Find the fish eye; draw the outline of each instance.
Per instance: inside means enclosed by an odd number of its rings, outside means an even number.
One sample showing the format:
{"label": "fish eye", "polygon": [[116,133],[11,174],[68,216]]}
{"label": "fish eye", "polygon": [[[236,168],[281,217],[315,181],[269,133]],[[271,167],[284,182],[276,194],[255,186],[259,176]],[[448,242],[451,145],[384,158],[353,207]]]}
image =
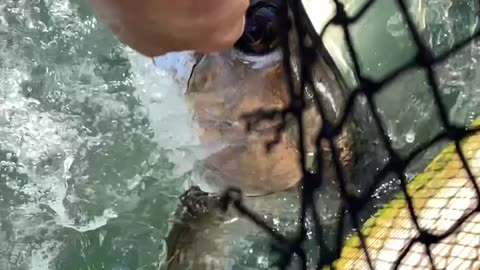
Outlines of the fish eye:
{"label": "fish eye", "polygon": [[236,49],[246,54],[263,55],[271,52],[279,46],[279,39],[278,35],[280,8],[277,1],[273,1],[258,1],[250,5],[246,12],[245,31],[235,45]]}

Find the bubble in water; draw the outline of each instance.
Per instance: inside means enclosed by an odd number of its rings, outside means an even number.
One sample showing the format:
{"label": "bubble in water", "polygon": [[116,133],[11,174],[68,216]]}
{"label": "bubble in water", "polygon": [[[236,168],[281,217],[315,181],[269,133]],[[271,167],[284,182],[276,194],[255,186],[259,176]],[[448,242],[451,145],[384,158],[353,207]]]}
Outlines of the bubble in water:
{"label": "bubble in water", "polygon": [[269,267],[269,262],[268,257],[264,256],[258,256],[257,261],[257,265],[261,267],[261,268],[265,268]]}
{"label": "bubble in water", "polygon": [[398,37],[406,34],[406,26],[402,16],[400,13],[396,13],[388,19],[387,25],[387,29],[390,34],[395,37]]}
{"label": "bubble in water", "polygon": [[406,135],[405,137],[406,141],[406,142],[411,143],[413,143],[415,139],[415,134],[414,130],[410,130]]}
{"label": "bubble in water", "polygon": [[154,93],[150,98],[151,103],[159,103],[163,101],[164,97],[165,96],[161,93]]}

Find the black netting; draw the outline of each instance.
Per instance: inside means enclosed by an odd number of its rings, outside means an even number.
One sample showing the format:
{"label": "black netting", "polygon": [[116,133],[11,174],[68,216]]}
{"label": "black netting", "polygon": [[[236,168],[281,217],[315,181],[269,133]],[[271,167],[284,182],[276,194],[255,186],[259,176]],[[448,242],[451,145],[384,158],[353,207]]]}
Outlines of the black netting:
{"label": "black netting", "polygon": [[[294,257],[300,258],[302,270],[307,268],[307,254],[303,245],[307,234],[306,219],[311,216],[316,233],[316,240],[320,250],[317,270],[331,264],[340,257],[342,245],[345,239],[346,228],[350,227],[358,233],[359,245],[363,252],[368,266],[374,270],[374,264],[369,254],[369,247],[361,230],[366,208],[371,204],[373,192],[381,185],[387,175],[395,175],[399,180],[399,189],[403,192],[409,214],[419,235],[412,237],[396,259],[394,265],[398,266],[412,247],[420,242],[424,246],[431,265],[426,268],[436,268],[431,250],[432,245],[438,243],[456,231],[467,219],[480,210],[480,201],[450,227],[441,233],[434,233],[421,227],[411,196],[407,191],[407,179],[404,173],[411,162],[426,150],[438,142],[446,140],[454,142],[455,150],[478,197],[480,191],[464,152],[460,146],[460,141],[478,130],[478,128],[467,129],[463,126],[452,123],[449,119],[447,107],[442,99],[435,67],[468,45],[480,35],[478,31],[473,35],[458,43],[442,53],[435,53],[423,40],[408,10],[406,0],[395,0],[406,24],[409,34],[417,49],[416,57],[387,74],[380,79],[373,79],[363,73],[361,62],[352,41],[350,26],[365,16],[376,1],[370,0],[353,15],[348,15],[340,1],[335,0],[336,14],[328,23],[324,29],[336,25],[342,28],[353,71],[357,84],[349,94],[344,111],[338,121],[330,121],[322,107],[321,97],[317,94],[313,94],[313,100],[324,121],[316,143],[319,147],[322,142],[329,144],[331,151],[323,154],[318,146],[315,165],[316,173],[306,169],[302,135],[300,134],[298,143],[301,154],[299,161],[302,165],[303,173],[300,209],[300,226],[295,237],[286,237],[271,228],[243,204],[240,190],[232,189],[228,190],[223,197],[224,207],[232,206],[246,217],[266,231],[273,239],[275,250],[281,254],[278,265],[282,270],[292,264]],[[436,111],[443,127],[441,132],[409,153],[401,153],[393,147],[381,117],[376,109],[375,97],[389,84],[399,77],[416,68],[424,70],[429,85],[428,89],[433,97]],[[300,85],[295,85],[290,57],[292,42],[286,31],[282,39],[284,66],[290,90],[291,102],[287,109],[279,111],[262,111],[246,118],[254,125],[261,119],[266,119],[294,117],[302,132],[303,128],[302,114],[306,100],[305,92],[298,89],[316,89],[311,70],[320,55],[328,55],[322,41],[325,30],[319,36],[310,22],[301,1],[288,0],[284,14],[285,21],[283,27],[295,27],[296,41],[301,41],[293,47],[298,47]],[[364,106],[371,118],[382,144],[388,154],[389,159],[360,193],[349,190],[345,171],[339,159],[339,152],[335,140],[354,113],[356,105],[360,99],[365,100]],[[316,211],[315,193],[324,183],[321,172],[324,165],[325,155],[331,155],[336,173],[337,185],[342,201],[336,238],[338,242],[335,248],[328,247],[321,229],[323,225]]]}

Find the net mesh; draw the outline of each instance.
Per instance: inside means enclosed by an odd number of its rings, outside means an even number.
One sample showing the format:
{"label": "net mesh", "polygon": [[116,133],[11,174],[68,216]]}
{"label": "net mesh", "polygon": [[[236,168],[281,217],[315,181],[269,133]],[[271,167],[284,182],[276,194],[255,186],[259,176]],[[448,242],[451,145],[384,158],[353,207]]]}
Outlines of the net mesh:
{"label": "net mesh", "polygon": [[[286,79],[290,89],[291,102],[285,110],[256,112],[256,120],[293,116],[300,128],[299,144],[300,162],[303,171],[299,224],[295,237],[288,238],[269,226],[243,204],[241,190],[228,189],[223,196],[223,208],[233,207],[240,213],[260,227],[272,237],[274,250],[281,255],[275,265],[282,269],[286,269],[299,259],[301,269],[307,269],[307,253],[303,244],[307,238],[306,218],[311,216],[316,233],[316,243],[319,249],[317,268],[332,267],[336,269],[440,269],[479,269],[480,221],[480,191],[476,178],[480,172],[479,156],[480,138],[473,134],[480,129],[475,126],[468,128],[453,123],[449,119],[447,107],[442,99],[437,75],[434,66],[443,62],[478,38],[480,34],[478,31],[441,53],[434,53],[423,40],[408,9],[408,2],[404,0],[394,0],[406,24],[409,35],[416,47],[416,57],[378,79],[372,79],[362,72],[360,59],[352,41],[350,26],[365,16],[376,1],[370,0],[354,14],[348,15],[343,4],[337,0],[333,0],[337,12],[318,35],[309,19],[301,1],[289,0],[283,12],[285,27],[295,26],[298,44],[300,84],[295,86],[290,58],[291,39],[285,33],[281,38]],[[319,95],[313,95],[314,102],[324,121],[316,141],[317,145],[324,141],[330,146],[330,154],[336,171],[337,185],[342,201],[338,226],[337,248],[327,248],[321,229],[323,225],[316,211],[315,191],[321,188],[323,181],[320,172],[324,165],[324,153],[316,154],[317,173],[307,170],[301,132],[303,128],[302,114],[305,102],[305,91],[297,91],[304,88],[316,89],[311,71],[314,63],[325,50],[322,40],[327,28],[334,25],[341,27],[357,84],[350,93],[342,116],[338,122],[328,121],[323,112]],[[409,71],[417,68],[424,70],[429,85],[428,89],[434,99],[435,109],[443,127],[441,131],[429,141],[421,144],[410,153],[404,154],[395,149],[376,107],[375,96],[384,90],[385,86]],[[348,119],[354,112],[355,103],[361,98],[365,100],[375,126],[379,131],[379,137],[390,158],[376,174],[372,183],[359,194],[349,191],[345,172],[339,159],[340,154],[334,139],[339,136]],[[362,225],[361,212],[372,202],[372,194],[388,173],[398,176],[400,194],[373,217]],[[443,140],[451,141],[451,145],[418,176],[410,184],[405,174],[407,167],[429,148]],[[348,222],[355,233],[345,243],[344,228]]]}

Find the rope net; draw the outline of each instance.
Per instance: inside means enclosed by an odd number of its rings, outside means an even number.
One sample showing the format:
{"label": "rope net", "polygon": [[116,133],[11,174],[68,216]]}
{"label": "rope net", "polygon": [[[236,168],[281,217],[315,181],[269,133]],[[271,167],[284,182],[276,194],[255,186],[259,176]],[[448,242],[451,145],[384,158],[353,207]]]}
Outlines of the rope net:
{"label": "rope net", "polygon": [[[307,238],[307,220],[311,220],[319,252],[315,268],[355,269],[480,269],[479,251],[480,241],[480,190],[476,180],[480,172],[480,136],[474,135],[479,128],[474,125],[470,128],[452,122],[449,118],[448,108],[442,97],[435,66],[442,63],[469,45],[480,36],[479,31],[439,53],[428,46],[418,29],[409,9],[409,2],[405,0],[393,0],[406,24],[409,37],[416,47],[416,57],[402,64],[380,78],[373,78],[365,74],[358,54],[352,40],[351,26],[367,15],[376,0],[369,0],[353,14],[347,14],[344,4],[338,0],[333,0],[336,12],[320,32],[314,28],[301,1],[287,0],[283,13],[284,29],[295,27],[293,40],[285,30],[280,39],[283,55],[283,62],[291,98],[288,109],[273,111],[261,111],[247,117],[251,126],[265,119],[294,117],[301,133],[298,140],[302,176],[299,226],[294,237],[283,236],[244,205],[240,189],[228,189],[222,197],[223,208],[233,207],[247,219],[259,226],[272,237],[273,249],[279,255],[275,265],[281,269],[292,267],[307,269],[307,253],[304,243]],[[425,72],[428,84],[427,88],[435,103],[433,114],[437,114],[442,126],[440,132],[408,153],[402,153],[395,148],[377,109],[376,98],[392,81],[414,69],[420,69]],[[322,126],[315,141],[318,153],[315,157],[315,172],[307,169],[302,131],[305,124],[301,119],[306,103],[305,89],[317,89],[311,70],[321,55],[326,62],[330,61],[322,39],[329,27],[342,28],[345,46],[356,83],[350,87],[344,110],[337,121],[330,120],[322,105],[322,97],[317,94],[313,95],[314,103],[323,120]],[[367,111],[372,130],[376,130],[381,146],[388,157],[381,168],[364,185],[360,193],[349,189],[347,174],[340,161],[340,152],[335,141],[349,121],[355,117],[359,104]],[[335,237],[337,244],[328,246],[321,219],[317,212],[316,193],[326,182],[321,173],[327,158],[332,160],[336,176],[336,186],[341,198]],[[397,196],[371,218],[375,190],[384,183],[387,176],[394,176],[397,180]],[[425,151],[444,141],[451,144],[421,173],[410,182],[405,173],[412,164],[426,164],[430,160],[423,156]],[[294,66],[290,60],[291,48],[297,48],[299,84],[294,82]],[[326,144],[331,148],[328,153],[321,151],[320,144]]]}

